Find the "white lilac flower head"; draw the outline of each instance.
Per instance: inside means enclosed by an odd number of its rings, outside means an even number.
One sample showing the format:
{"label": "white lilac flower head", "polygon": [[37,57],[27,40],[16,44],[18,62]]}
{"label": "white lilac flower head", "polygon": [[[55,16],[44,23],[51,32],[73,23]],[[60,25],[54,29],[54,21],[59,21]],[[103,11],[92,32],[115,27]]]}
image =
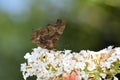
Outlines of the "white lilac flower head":
{"label": "white lilac flower head", "polygon": [[35,80],[59,80],[60,77],[66,76],[72,72],[73,71],[75,71],[78,76],[78,80],[93,80],[101,80],[107,78],[107,76],[111,76],[108,78],[114,78],[114,80],[116,80],[118,79],[114,76],[118,73],[120,73],[120,48],[118,47],[113,49],[110,45],[110,47],[104,49],[97,52],[87,50],[83,50],[77,53],[78,52],[71,52],[71,50],[57,51],[44,49],[40,47],[36,48],[33,49],[33,52],[29,53],[25,53],[27,54],[23,57],[28,61],[25,63],[21,64],[21,69],[23,76],[25,80],[30,76],[35,76],[38,78]]}

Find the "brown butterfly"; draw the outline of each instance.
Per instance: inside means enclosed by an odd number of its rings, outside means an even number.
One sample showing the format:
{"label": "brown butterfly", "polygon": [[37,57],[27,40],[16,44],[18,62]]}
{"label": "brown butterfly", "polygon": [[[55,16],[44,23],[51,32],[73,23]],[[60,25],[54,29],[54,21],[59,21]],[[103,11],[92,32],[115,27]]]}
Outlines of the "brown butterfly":
{"label": "brown butterfly", "polygon": [[55,45],[57,41],[58,41],[64,30],[66,25],[65,21],[61,19],[58,19],[56,23],[57,24],[52,25],[54,24],[49,24],[45,27],[47,28],[41,28],[37,30],[33,30],[32,37],[31,39],[33,43],[37,44],[37,45],[50,50],[53,49],[55,49]]}

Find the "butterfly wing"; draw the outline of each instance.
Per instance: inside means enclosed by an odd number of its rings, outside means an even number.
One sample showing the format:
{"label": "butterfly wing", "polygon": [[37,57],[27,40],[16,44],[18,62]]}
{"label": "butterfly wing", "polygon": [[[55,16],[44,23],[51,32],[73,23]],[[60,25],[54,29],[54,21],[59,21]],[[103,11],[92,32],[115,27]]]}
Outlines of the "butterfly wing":
{"label": "butterfly wing", "polygon": [[48,24],[46,28],[44,29],[45,28],[41,28],[37,30],[33,30],[32,37],[31,39],[33,43],[38,44],[36,45],[40,46],[44,48],[51,49],[55,49],[55,45],[56,43],[59,39],[63,32],[65,28],[65,24],[66,25],[64,20],[60,19],[58,19],[56,23],[57,24],[51,25],[53,24]]}

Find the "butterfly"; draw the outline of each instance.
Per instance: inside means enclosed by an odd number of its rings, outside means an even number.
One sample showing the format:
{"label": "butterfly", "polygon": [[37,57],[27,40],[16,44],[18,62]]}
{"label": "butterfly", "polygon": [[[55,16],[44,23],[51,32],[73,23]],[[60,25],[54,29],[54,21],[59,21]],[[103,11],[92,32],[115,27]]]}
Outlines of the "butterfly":
{"label": "butterfly", "polygon": [[50,50],[54,50],[55,48],[55,46],[60,37],[63,33],[64,30],[66,26],[66,22],[65,21],[61,19],[57,19],[57,22],[54,24],[49,24],[45,27],[47,28],[40,28],[37,30],[33,30],[32,37],[31,38],[32,42],[43,48],[49,49]]}

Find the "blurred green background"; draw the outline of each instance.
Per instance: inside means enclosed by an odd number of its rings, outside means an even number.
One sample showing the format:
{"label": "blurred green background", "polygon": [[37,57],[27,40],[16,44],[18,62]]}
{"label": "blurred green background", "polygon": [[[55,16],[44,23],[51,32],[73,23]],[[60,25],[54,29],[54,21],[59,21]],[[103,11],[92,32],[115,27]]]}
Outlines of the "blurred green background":
{"label": "blurred green background", "polygon": [[67,22],[67,26],[57,45],[57,50],[71,49],[74,51],[78,52],[83,49],[87,50],[88,49],[97,51],[111,45],[116,46],[114,47],[120,46],[120,0],[0,0],[0,80],[23,80],[22,75],[20,71],[20,64],[26,61],[24,60],[23,56],[28,52],[32,52],[32,48],[38,47],[35,44],[31,43],[30,38],[32,33],[32,29],[36,29],[40,27],[44,27],[49,23],[55,23],[57,19],[61,18],[65,20]]}

